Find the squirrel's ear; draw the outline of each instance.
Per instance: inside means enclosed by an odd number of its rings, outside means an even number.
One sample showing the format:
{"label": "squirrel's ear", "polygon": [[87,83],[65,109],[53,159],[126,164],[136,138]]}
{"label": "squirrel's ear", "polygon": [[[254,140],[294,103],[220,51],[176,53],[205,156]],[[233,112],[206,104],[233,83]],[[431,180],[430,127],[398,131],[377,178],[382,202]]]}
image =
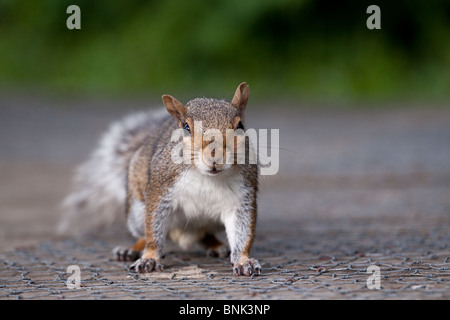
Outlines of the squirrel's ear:
{"label": "squirrel's ear", "polygon": [[185,122],[185,117],[187,110],[185,106],[183,104],[173,97],[169,95],[163,95],[162,98],[164,104],[168,112],[178,121],[182,124]]}
{"label": "squirrel's ear", "polygon": [[246,82],[242,82],[237,88],[233,98],[231,104],[238,109],[240,113],[244,112],[247,105],[248,100],[249,96],[249,87]]}

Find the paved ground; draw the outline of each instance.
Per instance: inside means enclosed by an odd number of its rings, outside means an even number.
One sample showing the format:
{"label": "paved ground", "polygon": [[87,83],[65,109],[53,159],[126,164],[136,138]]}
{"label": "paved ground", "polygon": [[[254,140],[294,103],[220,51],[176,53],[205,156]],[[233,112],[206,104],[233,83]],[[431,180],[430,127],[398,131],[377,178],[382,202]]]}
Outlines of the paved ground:
{"label": "paved ground", "polygon": [[[280,128],[280,170],[278,176],[263,177],[259,203],[259,218],[253,254],[262,264],[263,274],[254,278],[234,277],[227,261],[205,257],[201,251],[185,253],[170,244],[167,249],[164,272],[140,276],[127,272],[127,264],[110,260],[110,251],[116,245],[132,242],[126,232],[113,230],[79,238],[56,237],[53,230],[60,213],[58,204],[69,189],[70,176],[75,165],[87,156],[99,134],[109,122],[127,111],[116,107],[122,103],[100,100],[65,100],[1,97],[0,115],[0,299],[335,299],[450,299],[450,110],[435,108],[383,108],[373,111],[341,110],[309,108],[291,109],[258,108],[250,104],[248,120],[258,128]],[[70,274],[66,273],[68,265],[79,265],[81,273],[81,289],[69,289],[65,283]],[[367,285],[369,265],[379,267],[380,289],[370,290]],[[146,105],[141,100],[125,103],[139,108]]]}

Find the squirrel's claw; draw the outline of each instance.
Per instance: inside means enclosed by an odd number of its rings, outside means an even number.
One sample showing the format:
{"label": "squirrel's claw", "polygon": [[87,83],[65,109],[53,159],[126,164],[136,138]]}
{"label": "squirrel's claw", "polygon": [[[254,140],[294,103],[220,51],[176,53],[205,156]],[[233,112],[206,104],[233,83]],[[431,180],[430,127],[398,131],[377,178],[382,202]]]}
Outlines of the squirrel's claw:
{"label": "squirrel's claw", "polygon": [[235,276],[243,275],[250,276],[254,274],[258,274],[257,275],[261,274],[261,267],[258,262],[258,261],[252,258],[248,259],[244,262],[245,263],[239,264],[240,263],[234,265],[233,268],[233,272]]}
{"label": "squirrel's claw", "polygon": [[137,260],[129,267],[129,271],[134,271],[138,273],[149,273],[153,271],[157,271],[159,272],[163,271],[163,265],[162,265],[154,259],[150,258],[141,258]]}

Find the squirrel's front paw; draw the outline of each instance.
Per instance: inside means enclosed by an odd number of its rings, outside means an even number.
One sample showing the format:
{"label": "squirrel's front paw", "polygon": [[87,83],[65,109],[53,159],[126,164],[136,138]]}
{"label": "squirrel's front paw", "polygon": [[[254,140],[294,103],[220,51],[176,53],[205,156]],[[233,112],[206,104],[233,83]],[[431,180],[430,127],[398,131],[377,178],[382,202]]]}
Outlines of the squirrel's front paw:
{"label": "squirrel's front paw", "polygon": [[233,268],[233,272],[235,276],[244,275],[250,276],[254,274],[261,274],[261,267],[256,259],[250,258],[251,259],[247,259],[243,264],[238,263],[234,264]]}
{"label": "squirrel's front paw", "polygon": [[150,258],[141,258],[137,260],[129,267],[129,271],[134,271],[138,273],[149,273],[153,271],[159,271],[159,272],[163,271],[163,265],[154,259]]}

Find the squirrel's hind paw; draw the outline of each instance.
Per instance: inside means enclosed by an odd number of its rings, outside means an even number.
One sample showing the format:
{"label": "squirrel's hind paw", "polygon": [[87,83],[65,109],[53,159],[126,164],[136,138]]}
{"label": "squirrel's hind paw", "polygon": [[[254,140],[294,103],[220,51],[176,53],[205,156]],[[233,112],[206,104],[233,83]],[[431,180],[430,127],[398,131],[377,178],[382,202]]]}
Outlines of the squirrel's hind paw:
{"label": "squirrel's hind paw", "polygon": [[158,262],[154,259],[150,258],[140,258],[134,262],[129,268],[130,271],[134,271],[138,273],[149,273],[153,271],[159,271],[159,272],[163,271],[163,265]]}
{"label": "squirrel's hind paw", "polygon": [[113,254],[113,258],[119,261],[134,261],[138,259],[141,253],[140,251],[133,250],[133,249],[122,246],[118,246],[113,249],[112,254]]}
{"label": "squirrel's hind paw", "polygon": [[227,245],[222,245],[216,248],[210,248],[206,250],[206,255],[209,257],[222,258],[224,259],[229,257],[230,255],[230,250]]}

